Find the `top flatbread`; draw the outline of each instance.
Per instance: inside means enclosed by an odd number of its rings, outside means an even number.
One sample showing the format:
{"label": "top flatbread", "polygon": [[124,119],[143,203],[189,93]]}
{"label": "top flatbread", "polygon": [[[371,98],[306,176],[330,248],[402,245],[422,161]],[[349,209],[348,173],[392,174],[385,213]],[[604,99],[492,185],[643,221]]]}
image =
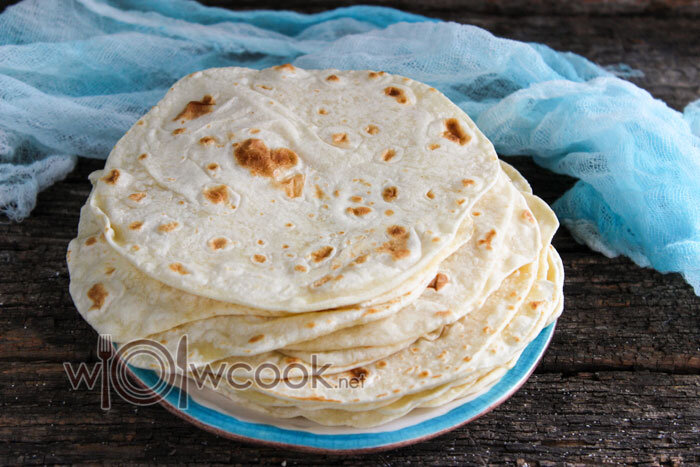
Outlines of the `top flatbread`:
{"label": "top flatbread", "polygon": [[141,119],[116,145],[94,187],[88,203],[112,247],[144,273],[171,286],[198,295],[268,310],[299,312],[324,309],[360,302],[389,292],[426,267],[453,239],[470,206],[495,182],[499,167],[493,146],[462,111],[436,90],[407,78],[369,71],[306,70],[285,66],[258,71],[241,68],[212,69],[192,74],[178,82],[157,106]]}

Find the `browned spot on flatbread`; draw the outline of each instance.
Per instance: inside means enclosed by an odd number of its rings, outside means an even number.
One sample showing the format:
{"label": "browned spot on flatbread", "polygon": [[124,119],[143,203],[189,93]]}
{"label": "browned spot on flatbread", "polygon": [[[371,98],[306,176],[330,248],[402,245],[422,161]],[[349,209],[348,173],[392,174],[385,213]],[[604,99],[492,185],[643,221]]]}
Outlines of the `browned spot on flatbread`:
{"label": "browned spot on flatbread", "polygon": [[286,195],[290,198],[296,198],[302,196],[305,180],[305,176],[302,174],[295,174],[295,175],[284,180],[281,183]]}
{"label": "browned spot on flatbread", "polygon": [[346,212],[353,214],[356,216],[361,217],[368,214],[372,211],[372,209],[366,206],[361,206],[357,207],[347,207]]}
{"label": "browned spot on flatbread", "polygon": [[178,135],[183,133],[187,130],[184,128],[178,128],[172,131],[173,136],[174,135]]}
{"label": "browned spot on flatbread", "polygon": [[357,264],[361,264],[367,261],[368,255],[366,254],[356,257],[353,261],[353,263]]}
{"label": "browned spot on flatbread", "polygon": [[496,235],[496,231],[492,229],[487,233],[483,239],[478,240],[478,245],[486,245],[486,248],[490,250],[492,249],[492,247],[491,243],[493,239]]}
{"label": "browned spot on flatbread", "polygon": [[134,230],[139,230],[143,226],[143,222],[141,221],[135,221],[129,224],[129,229]]}
{"label": "browned spot on flatbread", "polygon": [[355,203],[359,203],[363,201],[363,198],[359,196],[352,196],[351,195],[350,200]]}
{"label": "browned spot on flatbread", "polygon": [[339,146],[346,145],[349,143],[349,139],[347,134],[345,133],[336,133],[332,135],[332,140],[333,144]]}
{"label": "browned spot on flatbread", "polygon": [[449,281],[448,277],[444,274],[442,273],[438,273],[428,286],[428,288],[433,288],[436,292],[442,289]]}
{"label": "browned spot on flatbread", "polygon": [[263,263],[265,262],[267,258],[263,255],[257,254],[253,256],[253,260],[258,263]]}
{"label": "browned spot on flatbread", "polygon": [[258,85],[258,87],[259,87],[266,90],[272,90],[272,87],[265,85]]}
{"label": "browned spot on flatbread", "polygon": [[382,159],[386,162],[388,162],[396,156],[396,151],[393,149],[387,149],[383,152],[382,157]]}
{"label": "browned spot on flatbread", "polygon": [[392,216],[394,213],[394,211],[390,209],[389,209],[385,211],[385,215],[390,216]]}
{"label": "browned spot on flatbread", "polygon": [[376,308],[371,308],[364,312],[362,316],[369,316],[373,314],[377,313],[380,311]]}
{"label": "browned spot on flatbread", "polygon": [[392,237],[400,237],[406,235],[407,231],[404,226],[394,225],[389,227],[388,226],[387,233]]}
{"label": "browned spot on flatbread", "polygon": [[138,156],[138,160],[143,160],[147,158],[149,154],[143,153],[142,154]]}
{"label": "browned spot on flatbread", "polygon": [[427,371],[423,371],[420,373],[418,375],[419,378],[425,378],[429,376],[429,372],[426,370]]}
{"label": "browned spot on flatbread", "polygon": [[200,138],[199,143],[201,145],[207,145],[216,144],[219,142],[218,141],[215,137],[211,136],[207,136]]}
{"label": "browned spot on flatbread", "polygon": [[387,229],[387,234],[393,237],[375,250],[379,253],[386,253],[391,255],[394,260],[398,260],[406,257],[410,255],[410,251],[407,247],[409,236],[409,234],[406,229],[400,226],[392,226]]}
{"label": "browned spot on flatbread", "polygon": [[309,397],[301,397],[297,399],[302,400],[318,401],[322,402],[339,402],[341,401],[337,400],[325,398],[321,396],[311,396]]}
{"label": "browned spot on flatbread", "polygon": [[319,287],[323,285],[333,279],[333,277],[329,275],[326,275],[313,283],[313,287]]}
{"label": "browned spot on flatbread", "polygon": [[319,199],[326,199],[328,198],[324,191],[322,189],[317,183],[315,186],[316,193],[316,197]]}
{"label": "browned spot on flatbread", "polygon": [[318,111],[319,114],[324,115],[328,114],[328,111],[326,109],[322,108],[321,107]]}
{"label": "browned spot on flatbread", "polygon": [[249,130],[249,133],[254,134],[256,134],[260,132],[260,129],[256,128],[253,128]]}
{"label": "browned spot on flatbread", "polygon": [[540,301],[536,301],[530,302],[530,307],[534,310],[536,310],[540,306],[545,304],[547,302],[543,300]]}
{"label": "browned spot on flatbread", "polygon": [[190,101],[185,107],[173,120],[173,121],[181,119],[186,120],[192,120],[212,112],[215,101],[211,95],[206,95],[199,101]]}
{"label": "browned spot on flatbread", "polygon": [[120,175],[120,173],[118,169],[112,169],[106,176],[102,178],[102,180],[109,184],[116,184],[117,181]]}
{"label": "browned spot on flatbread", "polygon": [[128,196],[129,198],[130,199],[136,202],[138,202],[140,201],[147,196],[146,193],[142,192],[135,192],[137,193],[133,193]]}
{"label": "browned spot on flatbread", "polygon": [[472,214],[472,215],[477,217],[481,215],[481,212],[475,211]]}
{"label": "browned spot on flatbread", "polygon": [[430,190],[426,193],[426,196],[430,199],[434,199],[435,197],[434,191]]}
{"label": "browned spot on flatbread", "polygon": [[405,94],[404,90],[394,86],[390,86],[383,89],[386,96],[393,97],[399,104],[404,104],[408,102],[408,100]]}
{"label": "browned spot on flatbread", "polygon": [[97,241],[98,240],[94,237],[90,237],[85,241],[85,245],[88,246],[90,246],[96,243]]}
{"label": "browned spot on flatbread", "polygon": [[380,75],[379,73],[372,71],[371,70],[368,74],[368,77],[371,79],[375,79],[379,77]]}
{"label": "browned spot on flatbread", "polygon": [[379,128],[376,125],[370,124],[365,129],[366,132],[371,135],[375,135],[379,132]]}
{"label": "browned spot on flatbread", "polygon": [[469,134],[464,131],[459,122],[456,118],[451,118],[444,121],[446,130],[443,132],[443,136],[449,140],[458,144],[463,145],[469,142],[471,138]]}
{"label": "browned spot on flatbread", "polygon": [[262,334],[258,335],[257,335],[250,338],[248,342],[250,343],[254,343],[259,341],[263,339],[265,336]]}
{"label": "browned spot on flatbread", "polygon": [[435,315],[440,316],[448,316],[452,314],[451,310],[442,310],[434,313]]}
{"label": "browned spot on flatbread", "polygon": [[216,237],[218,238],[213,238],[209,240],[208,245],[212,250],[217,250],[222,249],[226,247],[228,243],[228,239],[221,237]]}
{"label": "browned spot on flatbread", "polygon": [[305,324],[305,327],[310,328],[314,328],[316,325],[317,324],[313,322],[309,322]]}
{"label": "browned spot on flatbread", "polygon": [[174,230],[179,226],[179,222],[174,221],[172,222],[171,222],[159,225],[158,230],[161,232],[169,232]]}
{"label": "browned spot on flatbread", "polygon": [[318,263],[329,257],[333,251],[333,246],[325,246],[311,253],[311,256],[314,262]]}
{"label": "browned spot on flatbread", "polygon": [[376,362],[376,366],[379,368],[383,368],[387,366],[387,362],[383,360]]}
{"label": "browned spot on flatbread", "polygon": [[440,148],[440,145],[436,143],[432,143],[434,144],[430,144],[429,147],[430,150],[434,150]]}
{"label": "browned spot on flatbread", "polygon": [[307,271],[307,267],[303,265],[297,265],[294,267],[295,271],[300,272],[305,272]]}
{"label": "browned spot on flatbread", "polygon": [[362,367],[358,367],[358,368],[351,369],[350,372],[353,376],[354,377],[359,379],[362,380],[368,377],[369,375],[369,370],[366,370],[368,369]]}
{"label": "browned spot on flatbread", "polygon": [[292,150],[285,148],[278,148],[271,151],[262,140],[252,138],[244,141],[237,146],[234,151],[234,155],[237,161],[240,165],[249,169],[252,175],[272,177],[276,169],[286,169],[295,166],[298,162],[298,156]]}
{"label": "browned spot on flatbread", "polygon": [[113,267],[110,266],[105,269],[105,274],[107,275],[111,275],[116,269]]}
{"label": "browned spot on flatbread", "polygon": [[292,64],[288,63],[285,64],[276,66],[275,65],[274,69],[279,70],[295,71],[296,69]]}
{"label": "browned spot on flatbread", "polygon": [[220,185],[208,188],[203,191],[203,193],[206,199],[215,204],[226,203],[229,201],[228,187],[225,185]]}
{"label": "browned spot on flatbread", "polygon": [[385,202],[391,202],[395,200],[397,198],[398,194],[398,188],[395,186],[390,186],[383,189],[382,196]]}
{"label": "browned spot on flatbread", "polygon": [[326,77],[326,81],[336,82],[340,80],[338,76],[334,74],[332,74]]}
{"label": "browned spot on flatbread", "polygon": [[169,267],[171,270],[180,274],[183,275],[189,274],[189,273],[186,269],[181,263],[177,262],[169,264]]}
{"label": "browned spot on flatbread", "polygon": [[489,334],[493,333],[493,331],[489,326],[485,326],[482,330],[484,334]]}
{"label": "browned spot on flatbread", "polygon": [[87,293],[87,297],[92,301],[92,306],[88,309],[91,310],[100,309],[103,305],[106,298],[109,294],[101,283],[96,283],[89,289]]}
{"label": "browned spot on flatbread", "polygon": [[526,209],[522,211],[521,215],[522,219],[532,223],[536,222],[532,214],[529,210]]}
{"label": "browned spot on flatbread", "polygon": [[215,163],[211,163],[207,165],[207,169],[211,171],[213,171],[219,168],[219,164]]}

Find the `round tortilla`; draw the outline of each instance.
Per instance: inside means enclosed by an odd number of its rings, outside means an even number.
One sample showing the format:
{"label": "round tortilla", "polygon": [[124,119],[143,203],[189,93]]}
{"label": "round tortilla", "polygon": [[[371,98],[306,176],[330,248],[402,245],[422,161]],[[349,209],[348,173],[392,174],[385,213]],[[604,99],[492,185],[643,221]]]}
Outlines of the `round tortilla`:
{"label": "round tortilla", "polygon": [[362,302],[392,291],[431,263],[454,239],[461,224],[474,203],[495,183],[499,167],[494,148],[462,110],[433,88],[400,76],[364,71],[303,70],[288,66],[257,71],[243,68],[210,69],[187,76],[174,85],[161,102],[131,128],[110,153],[104,170],[92,178],[95,185],[88,204],[104,229],[105,238],[116,251],[144,273],[171,286],[200,296],[272,311],[301,312],[327,309]]}

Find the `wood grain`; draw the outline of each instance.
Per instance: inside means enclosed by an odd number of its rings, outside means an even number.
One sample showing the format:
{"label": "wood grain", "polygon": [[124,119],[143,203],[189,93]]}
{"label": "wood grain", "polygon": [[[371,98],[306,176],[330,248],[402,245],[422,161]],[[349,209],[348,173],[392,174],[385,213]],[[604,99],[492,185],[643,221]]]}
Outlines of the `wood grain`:
{"label": "wood grain", "polygon": [[[196,429],[158,407],[135,408],[116,398],[109,413],[100,411],[98,391],[70,390],[61,362],[95,361],[96,334],[78,315],[68,295],[65,248],[76,231],[80,208],[89,192],[88,172],[101,168],[104,161],[81,159],[75,172],[40,195],[37,208],[23,224],[0,222],[0,463],[141,462],[310,464],[475,464],[634,463],[653,465],[700,462],[700,301],[680,276],[640,268],[623,258],[608,259],[577,244],[563,228],[553,242],[562,255],[566,270],[566,307],[549,350],[534,376],[513,398],[488,415],[452,433],[418,445],[364,458],[337,458],[287,452],[228,441]],[[487,6],[466,10],[461,3],[436,2],[439,17],[483,26],[497,34],[522,40],[543,42],[559,49],[573,50],[602,64],[626,63],[645,72],[636,82],[677,109],[700,95],[700,46],[697,18],[667,15],[580,17],[547,10],[547,16],[490,15]],[[572,179],[552,174],[535,166],[527,157],[508,158],[530,180],[536,193],[551,202],[572,185]],[[327,1],[314,0],[313,9],[330,5]]]}

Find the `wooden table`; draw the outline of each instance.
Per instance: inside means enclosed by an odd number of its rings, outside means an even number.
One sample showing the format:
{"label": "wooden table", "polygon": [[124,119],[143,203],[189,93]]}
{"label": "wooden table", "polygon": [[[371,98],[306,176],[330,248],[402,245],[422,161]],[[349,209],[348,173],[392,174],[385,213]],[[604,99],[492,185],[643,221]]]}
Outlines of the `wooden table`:
{"label": "wooden table", "polygon": [[[117,399],[109,412],[100,411],[99,391],[70,390],[61,362],[95,362],[96,334],[78,315],[69,296],[65,254],[67,243],[75,234],[80,209],[89,191],[88,173],[102,167],[103,161],[82,159],[73,175],[42,193],[31,217],[20,224],[0,223],[0,404],[0,463],[145,462],[316,464],[406,464],[516,463],[525,464],[622,462],[666,465],[700,460],[700,300],[678,274],[665,275],[638,267],[625,258],[609,259],[576,243],[564,228],[554,240],[566,267],[566,307],[549,350],[533,376],[514,397],[481,419],[432,441],[369,457],[337,458],[276,450],[228,441],[197,429],[157,406],[137,408]],[[625,63],[645,73],[634,81],[677,109],[700,95],[700,17],[682,16],[664,6],[680,2],[582,2],[570,12],[551,2],[477,2],[470,11],[457,1],[440,0],[429,10],[412,7],[420,2],[404,1],[390,4],[447,19],[479,25],[499,35],[521,40],[543,42],[557,49],[575,51],[603,65]],[[538,168],[525,157],[509,158],[532,183],[536,193],[551,202],[563,193],[573,181]],[[288,1],[290,7],[306,5],[316,10],[330,5],[327,1],[302,2]],[[264,7],[264,3],[244,1],[238,5]],[[684,6],[686,12],[699,12],[699,8]]]}

